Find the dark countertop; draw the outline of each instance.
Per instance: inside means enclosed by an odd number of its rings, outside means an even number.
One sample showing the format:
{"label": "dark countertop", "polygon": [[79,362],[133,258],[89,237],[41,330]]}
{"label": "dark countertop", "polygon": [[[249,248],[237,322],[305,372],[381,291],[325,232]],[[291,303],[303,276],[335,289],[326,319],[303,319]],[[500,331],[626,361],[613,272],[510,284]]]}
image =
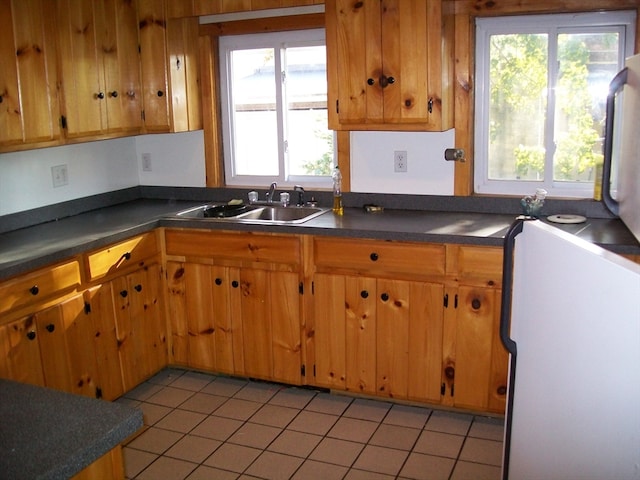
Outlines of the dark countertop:
{"label": "dark countertop", "polygon": [[[474,209],[470,211],[454,211],[389,208],[379,213],[365,213],[362,208],[348,207],[341,218],[329,212],[298,225],[269,225],[241,224],[213,219],[204,220],[177,218],[173,215],[179,211],[207,202],[200,199],[179,200],[163,198],[129,199],[125,202],[76,214],[68,217],[0,233],[0,279],[8,278],[132,236],[159,227],[185,227],[247,231],[261,231],[378,239],[502,246],[503,236],[517,214],[507,213],[487,213]],[[620,220],[611,218],[588,218],[586,223],[571,225],[555,225],[586,240],[619,254],[640,254],[640,245]],[[227,192],[225,198],[233,198]]]}
{"label": "dark countertop", "polygon": [[27,479],[66,479],[76,474],[115,447],[144,425],[142,412],[123,405],[70,394],[50,389],[0,379],[0,477],[14,480]]}

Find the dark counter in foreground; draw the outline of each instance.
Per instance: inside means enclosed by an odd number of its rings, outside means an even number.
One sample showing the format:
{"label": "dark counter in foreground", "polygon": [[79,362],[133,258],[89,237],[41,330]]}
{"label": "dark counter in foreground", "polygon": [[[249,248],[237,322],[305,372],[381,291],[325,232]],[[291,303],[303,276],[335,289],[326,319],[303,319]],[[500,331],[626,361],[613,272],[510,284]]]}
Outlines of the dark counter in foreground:
{"label": "dark counter in foreground", "polygon": [[66,393],[50,389],[0,379],[0,470],[2,478],[9,478],[14,480],[27,479],[66,479],[76,474],[104,455],[142,427],[143,419],[141,411],[122,405]]}

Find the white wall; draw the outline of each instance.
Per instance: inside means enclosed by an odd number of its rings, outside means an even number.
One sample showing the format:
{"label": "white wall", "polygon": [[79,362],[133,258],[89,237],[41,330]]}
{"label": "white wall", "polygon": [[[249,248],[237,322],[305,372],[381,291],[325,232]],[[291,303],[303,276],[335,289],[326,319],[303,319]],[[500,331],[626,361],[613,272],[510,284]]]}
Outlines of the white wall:
{"label": "white wall", "polygon": [[[203,131],[175,134],[155,134],[13,153],[0,154],[0,215],[8,214],[87,196],[140,185],[205,187],[204,144]],[[354,132],[351,139],[352,191],[358,192],[453,195],[453,163],[443,160],[444,149],[454,146],[454,131],[441,133]],[[68,168],[68,185],[53,188],[51,166],[66,164]],[[396,149],[407,151],[408,173],[393,173],[393,153]],[[143,171],[142,158],[146,152],[151,157],[151,171]]]}
{"label": "white wall", "polygon": [[[52,204],[139,185],[205,186],[203,136],[202,131],[176,134],[147,135],[11,153],[0,154],[0,215],[8,214]],[[68,185],[53,188],[51,166],[66,164],[68,171]],[[152,172],[142,172],[142,153],[151,153]]]}
{"label": "white wall", "polygon": [[[202,187],[206,186],[206,174],[204,160],[204,143],[203,130],[176,134],[144,135],[136,138],[136,152],[138,163],[138,170],[140,185]],[[151,161],[151,171],[143,171],[142,154],[149,154]]]}
{"label": "white wall", "polygon": [[[358,192],[413,194],[454,195],[454,162],[444,160],[444,149],[454,147],[455,135],[454,129],[443,133],[423,132],[416,133],[398,132],[351,132],[351,191]],[[407,172],[400,173],[394,172],[394,151],[407,151]]]}

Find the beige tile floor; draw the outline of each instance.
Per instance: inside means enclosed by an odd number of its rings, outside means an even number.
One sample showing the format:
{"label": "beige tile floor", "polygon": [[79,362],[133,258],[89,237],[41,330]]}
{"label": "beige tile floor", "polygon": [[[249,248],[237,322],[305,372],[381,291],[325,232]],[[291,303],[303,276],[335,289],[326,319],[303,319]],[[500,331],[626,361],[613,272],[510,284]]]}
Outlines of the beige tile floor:
{"label": "beige tile floor", "polygon": [[167,368],[117,401],[140,408],[144,413],[145,429],[123,447],[127,479],[145,480],[278,479],[329,480],[337,479],[354,480],[414,479],[477,480],[500,478],[503,430],[503,420],[333,394],[312,390]]}

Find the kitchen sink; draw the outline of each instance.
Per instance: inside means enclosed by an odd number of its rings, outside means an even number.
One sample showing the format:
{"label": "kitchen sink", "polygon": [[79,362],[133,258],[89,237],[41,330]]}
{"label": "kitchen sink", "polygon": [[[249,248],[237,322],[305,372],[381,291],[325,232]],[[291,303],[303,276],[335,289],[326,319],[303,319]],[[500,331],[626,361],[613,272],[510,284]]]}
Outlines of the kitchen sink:
{"label": "kitchen sink", "polygon": [[325,213],[329,209],[317,207],[307,207],[271,205],[246,205],[234,208],[224,209],[224,205],[218,205],[208,204],[192,208],[178,213],[174,217],[189,219],[201,219],[207,221],[234,223],[282,224],[300,224]]}

